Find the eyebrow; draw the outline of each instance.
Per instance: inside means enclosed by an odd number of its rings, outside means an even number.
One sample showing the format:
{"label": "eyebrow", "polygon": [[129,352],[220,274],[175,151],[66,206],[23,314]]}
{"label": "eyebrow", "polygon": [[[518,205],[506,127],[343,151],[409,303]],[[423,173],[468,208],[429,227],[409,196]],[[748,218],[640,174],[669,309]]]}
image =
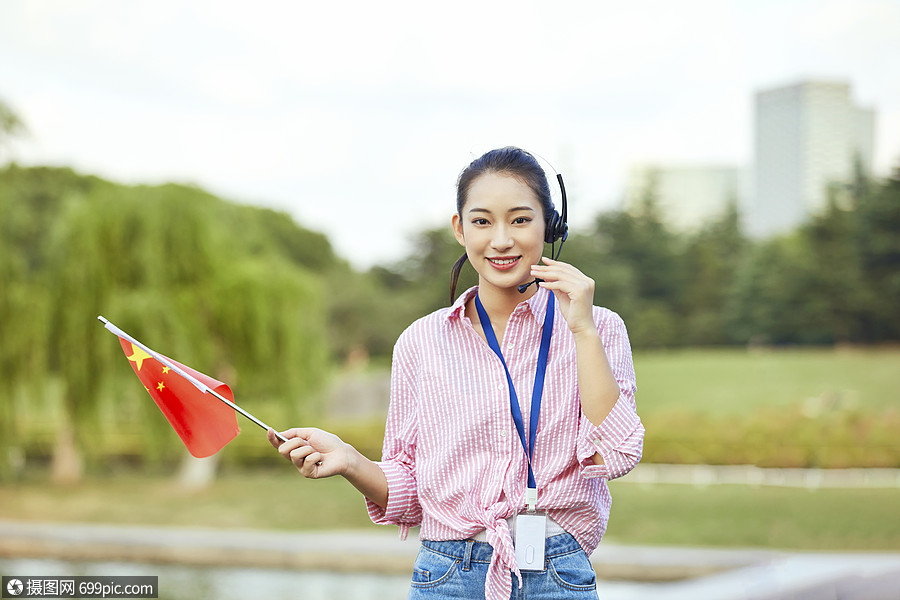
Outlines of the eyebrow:
{"label": "eyebrow", "polygon": [[[518,207],[515,207],[508,210],[507,214],[524,211],[536,212],[535,209],[529,206],[522,206]],[[468,209],[467,213],[481,213],[492,214],[490,210],[483,208],[476,208]]]}

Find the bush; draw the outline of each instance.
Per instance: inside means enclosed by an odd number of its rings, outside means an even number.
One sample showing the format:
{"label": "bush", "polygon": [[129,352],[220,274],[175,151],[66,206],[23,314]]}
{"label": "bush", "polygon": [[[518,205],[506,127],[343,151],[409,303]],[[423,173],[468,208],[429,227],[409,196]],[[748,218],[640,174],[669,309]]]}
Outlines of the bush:
{"label": "bush", "polygon": [[809,415],[798,407],[784,410],[767,409],[748,415],[713,416],[683,412],[655,413],[643,418],[647,431],[642,462],[657,463],[732,465],[747,464],[765,467],[830,468],[874,467],[900,467],[900,411],[892,409],[881,412],[840,411],[818,415]]}

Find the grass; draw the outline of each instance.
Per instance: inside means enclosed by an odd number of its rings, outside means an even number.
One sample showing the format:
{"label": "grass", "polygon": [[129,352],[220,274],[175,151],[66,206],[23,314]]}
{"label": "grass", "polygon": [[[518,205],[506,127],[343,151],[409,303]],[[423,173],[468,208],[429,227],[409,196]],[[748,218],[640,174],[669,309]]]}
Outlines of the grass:
{"label": "grass", "polygon": [[613,542],[632,544],[757,547],[801,550],[874,551],[900,550],[900,489],[806,489],[723,485],[704,487],[685,485],[654,485],[628,484],[623,482],[611,482],[613,507],[606,539]]}
{"label": "grass", "polygon": [[[815,550],[900,550],[900,489],[816,490],[739,486],[715,486],[707,487],[630,484],[624,480],[611,483],[614,505],[606,539],[614,543],[687,546],[752,547]],[[368,519],[362,498],[342,479],[307,481],[286,466],[283,470],[229,471],[203,492],[188,492],[177,487],[172,479],[126,474],[111,478],[92,478],[72,487],[56,488],[37,479],[0,487],[0,518],[24,520],[228,528],[255,528],[287,531],[375,527]]]}
{"label": "grass", "polygon": [[638,407],[641,414],[674,411],[701,414],[713,417],[749,414],[760,409],[803,406],[813,409],[847,408],[865,411],[883,411],[900,407],[900,348],[855,349],[805,349],[764,350],[726,349],[637,352],[634,357],[638,386]]}
{"label": "grass", "polygon": [[230,474],[219,477],[210,487],[200,491],[181,488],[173,478],[123,473],[114,477],[94,476],[71,486],[55,486],[38,479],[0,486],[0,518],[30,520],[122,524],[138,524],[152,526],[186,526],[226,528],[299,529],[325,529],[362,527],[369,523],[362,497],[340,477],[318,481],[305,480],[285,462],[284,469]]}
{"label": "grass", "polygon": [[[724,350],[693,350],[637,353],[638,409],[648,426],[644,458],[666,462],[752,463],[787,466],[897,466],[900,396],[900,349]],[[65,488],[53,487],[40,469],[29,471],[25,481],[0,484],[0,519],[289,530],[372,527],[359,494],[342,479],[307,481],[276,457],[253,428],[243,423],[245,433],[224,451],[223,475],[207,490],[192,493],[176,486],[173,475],[162,477],[135,471],[97,473],[80,484]],[[616,543],[779,548],[813,550],[900,550],[900,489],[815,490],[738,486],[633,485],[626,480],[611,483],[615,503],[606,539]],[[379,455],[383,419],[355,427],[342,419],[328,425],[373,457]],[[180,457],[181,444],[173,437],[165,446]],[[41,463],[28,447],[29,464]],[[35,409],[42,420],[53,412]],[[52,433],[56,428],[45,424],[40,430]]]}

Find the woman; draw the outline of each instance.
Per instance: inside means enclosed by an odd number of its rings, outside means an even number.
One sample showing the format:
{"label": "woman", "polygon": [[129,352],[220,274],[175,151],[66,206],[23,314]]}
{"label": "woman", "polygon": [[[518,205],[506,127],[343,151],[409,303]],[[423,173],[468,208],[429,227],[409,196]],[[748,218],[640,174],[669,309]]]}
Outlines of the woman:
{"label": "woman", "polygon": [[[394,350],[390,404],[381,463],[371,462],[334,435],[315,429],[299,428],[283,432],[290,441],[281,444],[270,430],[268,440],[308,478],[342,475],[364,494],[374,523],[397,524],[404,538],[411,526],[421,525],[422,547],[415,563],[410,598],[485,598],[492,600],[515,598],[596,598],[596,579],[588,558],[605,532],[611,501],[606,481],[629,472],[640,459],[644,429],[635,411],[635,383],[630,348],[624,323],[613,311],[593,306],[594,282],[571,265],[542,256],[548,223],[557,220],[544,170],[531,154],[517,148],[501,148],[476,159],[459,175],[456,210],[450,226],[466,254],[454,268],[453,290],[461,263],[467,259],[478,273],[478,286],[463,293],[451,306],[417,320],[400,336]],[[520,289],[538,277],[541,283]]]}

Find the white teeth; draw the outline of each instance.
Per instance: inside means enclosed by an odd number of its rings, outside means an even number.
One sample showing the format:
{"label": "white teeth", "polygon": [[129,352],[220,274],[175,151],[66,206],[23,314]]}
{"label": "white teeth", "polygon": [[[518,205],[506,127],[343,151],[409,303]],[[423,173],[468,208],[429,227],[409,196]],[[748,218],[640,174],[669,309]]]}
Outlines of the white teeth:
{"label": "white teeth", "polygon": [[496,264],[502,265],[506,265],[514,263],[517,259],[518,258],[509,258],[507,259],[488,259],[492,262]]}

